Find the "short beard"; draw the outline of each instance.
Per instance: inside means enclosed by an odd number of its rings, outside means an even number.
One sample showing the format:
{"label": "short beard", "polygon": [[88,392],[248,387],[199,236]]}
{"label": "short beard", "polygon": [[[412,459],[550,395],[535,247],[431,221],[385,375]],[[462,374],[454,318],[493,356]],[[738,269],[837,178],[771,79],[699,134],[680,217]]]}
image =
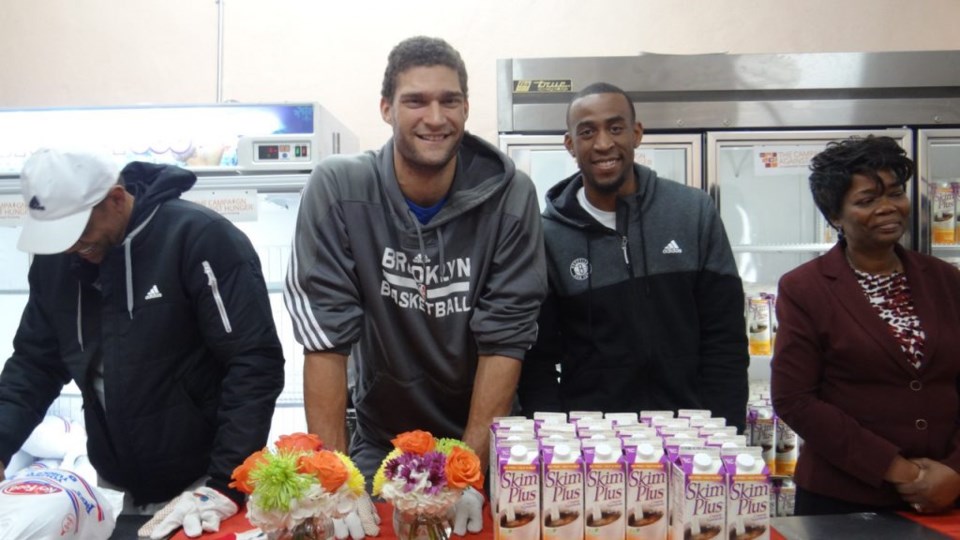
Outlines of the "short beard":
{"label": "short beard", "polygon": [[584,184],[589,186],[592,190],[602,194],[609,195],[618,193],[625,183],[627,179],[627,175],[625,170],[614,182],[607,184],[600,184],[591,177],[584,175],[583,180]]}

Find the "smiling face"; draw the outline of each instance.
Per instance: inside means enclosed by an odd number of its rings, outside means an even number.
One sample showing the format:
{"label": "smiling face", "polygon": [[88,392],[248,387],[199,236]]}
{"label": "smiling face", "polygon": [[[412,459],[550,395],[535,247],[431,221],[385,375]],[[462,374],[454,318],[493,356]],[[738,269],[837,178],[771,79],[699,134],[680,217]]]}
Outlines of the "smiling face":
{"label": "smiling face", "polygon": [[831,221],[842,229],[849,248],[855,251],[872,251],[882,248],[891,248],[902,236],[907,228],[910,212],[910,202],[907,196],[905,185],[898,180],[890,170],[876,171],[883,183],[879,183],[873,178],[863,174],[856,174],[852,176],[851,184],[844,197],[840,215]]}
{"label": "smiling face", "polygon": [[568,117],[568,131],[565,135],[565,147],[575,158],[581,171],[588,198],[594,205],[599,200],[614,201],[616,196],[635,192],[636,188],[633,165],[635,149],[640,143],[642,136],[642,125],[634,120],[631,108],[625,97],[616,93],[599,93],[581,97],[572,103]]}
{"label": "smiling face", "polygon": [[454,158],[460,146],[468,113],[468,103],[460,84],[459,76],[455,70],[443,65],[414,67],[397,74],[396,87],[392,100],[381,99],[381,111],[383,119],[393,127],[395,159],[400,159],[405,168],[429,173],[437,172],[454,165]]}

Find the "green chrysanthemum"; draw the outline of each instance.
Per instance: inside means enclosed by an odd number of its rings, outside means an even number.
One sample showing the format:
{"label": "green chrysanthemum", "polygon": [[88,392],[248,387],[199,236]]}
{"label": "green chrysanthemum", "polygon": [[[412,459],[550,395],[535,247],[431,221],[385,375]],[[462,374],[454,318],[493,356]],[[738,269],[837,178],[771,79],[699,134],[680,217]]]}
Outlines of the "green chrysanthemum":
{"label": "green chrysanthemum", "polygon": [[385,472],[386,464],[391,460],[401,455],[402,451],[395,447],[383,460],[374,477],[372,487],[372,494],[376,496],[380,495],[383,486],[386,481]]}
{"label": "green chrysanthemum", "polygon": [[255,492],[261,508],[268,511],[272,510],[289,511],[291,501],[301,498],[315,480],[309,476],[298,473],[297,461],[302,453],[298,452],[282,452],[278,453],[264,453],[265,462],[249,475],[256,486]]}
{"label": "green chrysanthemum", "polygon": [[436,440],[436,451],[440,452],[445,455],[449,455],[454,447],[459,447],[473,452],[472,448],[461,440],[450,438],[440,438]]}

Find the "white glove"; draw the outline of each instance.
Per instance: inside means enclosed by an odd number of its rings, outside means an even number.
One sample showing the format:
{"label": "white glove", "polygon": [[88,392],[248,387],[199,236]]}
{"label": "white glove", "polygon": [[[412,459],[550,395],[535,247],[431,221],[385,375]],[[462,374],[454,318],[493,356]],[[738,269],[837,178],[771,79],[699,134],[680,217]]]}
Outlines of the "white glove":
{"label": "white glove", "polygon": [[344,517],[333,519],[334,533],[337,540],[345,540],[350,537],[354,540],[361,540],[368,536],[379,536],[379,528],[380,518],[370,497],[366,492],[357,498],[353,507],[346,511]]}
{"label": "white glove", "polygon": [[214,489],[207,487],[201,487],[191,492],[186,492],[172,501],[158,513],[170,512],[156,527],[149,536],[153,540],[159,540],[165,538],[182,526],[186,536],[193,538],[199,536],[204,532],[214,532],[219,531],[220,522],[238,513],[238,507],[232,500]]}
{"label": "white glove", "polygon": [[472,487],[468,486],[454,506],[455,512],[452,534],[460,536],[465,536],[468,531],[471,533],[478,533],[482,530],[483,524],[482,509],[484,501],[483,495]]}

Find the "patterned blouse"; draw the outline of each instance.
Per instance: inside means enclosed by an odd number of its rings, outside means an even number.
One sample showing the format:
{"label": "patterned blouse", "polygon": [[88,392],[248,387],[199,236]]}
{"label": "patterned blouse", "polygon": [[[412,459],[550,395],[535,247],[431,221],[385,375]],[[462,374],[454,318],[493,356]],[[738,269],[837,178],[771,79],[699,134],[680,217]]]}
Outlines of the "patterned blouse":
{"label": "patterned blouse", "polygon": [[868,300],[880,317],[886,323],[905,354],[907,362],[916,369],[920,369],[924,362],[923,348],[925,334],[921,327],[920,321],[916,314],[909,286],[905,274],[898,272],[888,275],[873,275],[854,269],[858,281]]}

